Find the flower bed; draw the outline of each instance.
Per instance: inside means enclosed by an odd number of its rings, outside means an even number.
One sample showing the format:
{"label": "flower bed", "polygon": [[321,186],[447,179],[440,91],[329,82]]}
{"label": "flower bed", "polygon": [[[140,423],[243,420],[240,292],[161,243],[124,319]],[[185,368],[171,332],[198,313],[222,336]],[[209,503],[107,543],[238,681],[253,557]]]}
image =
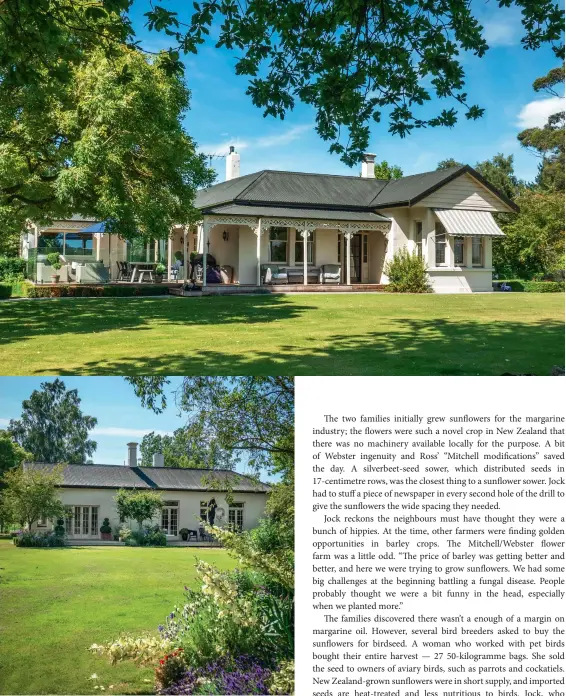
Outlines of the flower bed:
{"label": "flower bed", "polygon": [[42,548],[51,547],[61,547],[65,546],[65,536],[54,532],[38,532],[24,531],[16,534],[13,538],[14,545],[21,547],[38,547]]}

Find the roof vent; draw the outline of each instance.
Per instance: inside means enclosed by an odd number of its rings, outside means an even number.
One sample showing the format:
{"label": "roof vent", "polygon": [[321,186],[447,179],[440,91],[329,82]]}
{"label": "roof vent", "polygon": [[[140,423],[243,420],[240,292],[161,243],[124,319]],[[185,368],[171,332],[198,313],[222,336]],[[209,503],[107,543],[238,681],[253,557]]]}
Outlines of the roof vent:
{"label": "roof vent", "polygon": [[361,174],[362,178],[375,178],[375,161],[376,155],[371,153],[365,153],[362,157],[361,170]]}

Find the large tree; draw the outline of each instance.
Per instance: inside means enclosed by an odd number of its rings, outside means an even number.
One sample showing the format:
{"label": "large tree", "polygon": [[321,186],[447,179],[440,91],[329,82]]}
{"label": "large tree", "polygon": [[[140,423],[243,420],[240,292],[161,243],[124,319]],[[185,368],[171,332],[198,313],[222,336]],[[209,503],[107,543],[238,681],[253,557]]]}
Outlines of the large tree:
{"label": "large tree", "polygon": [[80,408],[81,400],[76,389],[67,390],[63,381],[57,378],[52,382],[43,382],[38,390],[34,390],[29,398],[22,402],[22,414],[20,419],[10,421],[8,429],[9,434],[19,445],[32,454],[36,461],[51,463],[84,464],[96,449],[96,442],[89,439],[89,432],[97,425],[97,419],[84,414]]}
{"label": "large tree", "polygon": [[[541,158],[537,180],[537,184],[544,189],[557,192],[563,192],[565,185],[565,111],[561,109],[550,116],[543,127],[535,127],[523,130],[518,137],[520,144]],[[534,81],[533,87],[536,92],[544,91],[553,98],[561,96],[560,85],[564,85],[565,73],[563,63],[562,66],[550,70],[548,74]]]}
{"label": "large tree", "polygon": [[180,75],[171,73],[168,54],[148,57],[132,44],[129,24],[119,12],[131,3],[117,0],[93,3],[85,0],[6,0],[0,4],[0,235],[11,240],[28,218],[43,223],[78,212],[108,221],[109,228],[125,237],[166,237],[173,223],[187,223],[194,219],[193,201],[196,188],[211,182],[213,174],[180,123],[189,105],[189,93]]}
{"label": "large tree", "polygon": [[58,496],[58,488],[63,480],[60,468],[56,467],[50,470],[18,467],[7,471],[2,478],[2,506],[5,519],[9,519],[23,526],[27,525],[28,529],[41,518],[54,519],[65,516],[65,508]]}

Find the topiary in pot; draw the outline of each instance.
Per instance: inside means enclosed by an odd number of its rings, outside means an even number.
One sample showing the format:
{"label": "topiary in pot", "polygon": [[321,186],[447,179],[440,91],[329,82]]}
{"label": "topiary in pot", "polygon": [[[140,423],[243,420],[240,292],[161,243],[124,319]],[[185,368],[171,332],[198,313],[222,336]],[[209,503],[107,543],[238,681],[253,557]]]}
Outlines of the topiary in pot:
{"label": "topiary in pot", "polygon": [[178,250],[174,254],[175,259],[178,261],[184,260],[183,259],[184,257],[183,252],[182,252]]}
{"label": "topiary in pot", "polygon": [[160,263],[156,265],[155,272],[155,276],[156,282],[162,282],[164,274],[166,270],[166,269],[165,265]]}
{"label": "topiary in pot", "polygon": [[[60,260],[60,256],[58,252],[49,253],[46,257],[46,264],[52,267],[56,271],[60,270],[62,266]],[[53,282],[57,282],[59,278],[59,274],[55,272],[51,275]]]}
{"label": "topiary in pot", "polygon": [[101,539],[111,541],[112,539],[112,529],[108,518],[104,518],[103,523],[100,528],[101,535]]}
{"label": "topiary in pot", "polygon": [[186,528],[181,528],[179,531],[180,534],[183,541],[187,541],[188,539],[189,534],[189,530]]}
{"label": "topiary in pot", "polygon": [[58,537],[64,537],[66,533],[64,519],[62,518],[57,519],[57,520],[53,530],[55,535]]}

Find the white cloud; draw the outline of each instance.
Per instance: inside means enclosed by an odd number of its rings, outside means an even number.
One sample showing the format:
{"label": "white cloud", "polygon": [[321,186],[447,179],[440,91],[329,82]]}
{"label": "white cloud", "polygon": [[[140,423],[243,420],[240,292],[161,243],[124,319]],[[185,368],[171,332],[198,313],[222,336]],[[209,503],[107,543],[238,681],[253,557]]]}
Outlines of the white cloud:
{"label": "white cloud", "polygon": [[10,419],[0,418],[0,427],[4,426],[8,426],[10,422]]}
{"label": "white cloud", "polygon": [[255,138],[244,140],[236,137],[232,138],[228,138],[224,141],[215,143],[203,144],[199,146],[199,150],[207,155],[215,154],[220,155],[227,154],[230,146],[234,146],[237,151],[268,148],[278,146],[285,145],[300,138],[302,134],[312,129],[312,124],[303,124],[288,129],[282,132]]}
{"label": "white cloud", "polygon": [[172,433],[168,431],[145,429],[128,428],[114,427],[96,427],[92,432],[93,435],[98,436],[107,436],[130,437],[142,437],[148,433],[153,432],[158,435],[169,435]]}
{"label": "white cloud", "polygon": [[526,128],[541,127],[545,125],[549,116],[564,109],[564,97],[550,97],[544,99],[532,101],[524,106],[519,113],[517,119],[517,125],[521,128]]}
{"label": "white cloud", "polygon": [[521,24],[516,22],[508,21],[503,22],[499,20],[485,21],[483,25],[484,27],[483,36],[485,40],[490,47],[503,46],[511,46],[517,44],[520,38],[520,34]]}

